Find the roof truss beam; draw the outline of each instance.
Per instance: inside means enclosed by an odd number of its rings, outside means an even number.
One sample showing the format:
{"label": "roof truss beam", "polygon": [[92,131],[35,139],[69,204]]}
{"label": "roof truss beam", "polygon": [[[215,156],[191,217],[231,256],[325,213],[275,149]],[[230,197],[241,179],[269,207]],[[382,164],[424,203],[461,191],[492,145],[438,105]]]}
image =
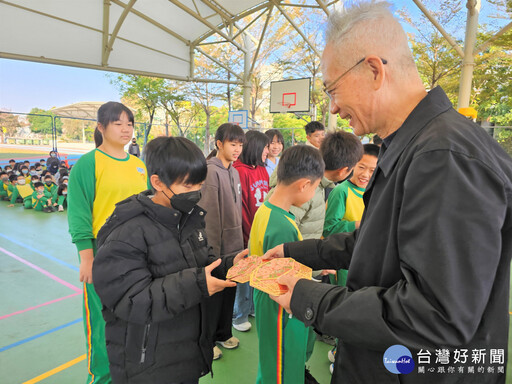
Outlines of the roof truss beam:
{"label": "roof truss beam", "polygon": [[134,5],[137,0],[130,0],[129,4],[125,7],[114,28],[111,35],[103,56],[103,65],[107,66],[109,57],[111,52],[113,48],[113,45],[116,39],[120,29],[130,11]]}
{"label": "roof truss beam", "polygon": [[427,18],[443,36],[454,49],[461,58],[464,58],[464,53],[462,49],[451,36],[440,24],[432,14],[428,10],[423,4],[420,0],[413,0],[417,6]]}
{"label": "roof truss beam", "polygon": [[273,2],[276,7],[292,26],[299,34],[302,38],[310,47],[316,55],[317,55],[320,59],[321,55],[314,45],[312,44],[302,31],[296,24],[293,20],[284,10],[279,4],[278,0],[273,0]]}
{"label": "roof truss beam", "polygon": [[263,28],[261,34],[256,51],[254,55],[249,73],[250,74],[252,74],[257,60],[262,43],[266,32],[267,27],[271,18],[273,9],[273,6],[270,6],[268,10],[268,14]]}
{"label": "roof truss beam", "polygon": [[243,80],[242,77],[235,72],[224,64],[207,53],[200,48],[198,47],[195,48],[195,49],[209,59],[217,64],[236,77],[241,80]]}
{"label": "roof truss beam", "polygon": [[[245,49],[223,32],[223,31],[200,15],[181,3],[177,0],[167,0],[194,18],[207,26],[213,31],[217,33],[232,44],[237,48],[243,52],[245,52]],[[196,45],[194,41],[193,45]]]}

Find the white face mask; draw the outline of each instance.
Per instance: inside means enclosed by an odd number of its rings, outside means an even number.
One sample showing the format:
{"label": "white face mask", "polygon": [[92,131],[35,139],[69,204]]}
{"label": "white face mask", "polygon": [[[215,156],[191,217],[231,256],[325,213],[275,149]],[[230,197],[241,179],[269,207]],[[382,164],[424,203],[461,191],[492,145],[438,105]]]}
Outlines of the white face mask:
{"label": "white face mask", "polygon": [[18,184],[21,185],[25,185],[26,181],[23,179],[19,180],[18,179]]}

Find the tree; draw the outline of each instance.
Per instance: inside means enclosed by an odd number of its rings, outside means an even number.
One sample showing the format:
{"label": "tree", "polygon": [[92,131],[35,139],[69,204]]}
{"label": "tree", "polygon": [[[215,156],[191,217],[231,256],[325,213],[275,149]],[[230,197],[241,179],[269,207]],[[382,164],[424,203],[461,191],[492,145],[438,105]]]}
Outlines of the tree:
{"label": "tree", "polygon": [[139,110],[139,116],[148,118],[148,121],[144,134],[144,146],[146,145],[152,126],[156,111],[160,104],[160,98],[165,88],[165,80],[160,78],[155,78],[133,75],[119,75],[111,80],[111,83],[117,87],[121,93],[123,98],[129,102],[132,102]]}
{"label": "tree", "polygon": [[0,112],[0,129],[1,129],[4,134],[5,132],[6,137],[12,137],[16,136],[17,130],[18,129],[20,125],[18,121],[18,116],[13,114]]}
{"label": "tree", "polygon": [[[28,115],[27,118],[30,124],[30,128],[32,132],[37,133],[48,135],[52,134],[53,117],[54,119],[55,115],[50,111],[37,108],[32,108],[30,112],[31,115]],[[55,119],[55,127],[58,134],[62,134],[62,121],[59,119]]]}
{"label": "tree", "polygon": [[160,97],[160,104],[166,112],[166,124],[168,124],[168,117],[176,124],[179,136],[186,136],[187,132],[191,126],[200,111],[200,107],[187,100],[183,92],[184,86],[177,83],[168,81]]}

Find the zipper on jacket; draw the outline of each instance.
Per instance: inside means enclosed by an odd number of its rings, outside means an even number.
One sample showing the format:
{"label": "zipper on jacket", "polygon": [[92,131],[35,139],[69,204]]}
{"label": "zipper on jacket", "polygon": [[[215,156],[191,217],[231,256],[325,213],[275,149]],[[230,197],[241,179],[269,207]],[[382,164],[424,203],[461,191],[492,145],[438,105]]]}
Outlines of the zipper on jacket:
{"label": "zipper on jacket", "polygon": [[237,197],[235,189],[234,182],[233,178],[231,174],[229,174],[231,187],[232,193],[236,204],[237,200]]}
{"label": "zipper on jacket", "polygon": [[140,364],[142,364],[145,362],[148,339],[149,339],[150,324],[146,324],[145,327],[144,332],[142,345],[141,354]]}

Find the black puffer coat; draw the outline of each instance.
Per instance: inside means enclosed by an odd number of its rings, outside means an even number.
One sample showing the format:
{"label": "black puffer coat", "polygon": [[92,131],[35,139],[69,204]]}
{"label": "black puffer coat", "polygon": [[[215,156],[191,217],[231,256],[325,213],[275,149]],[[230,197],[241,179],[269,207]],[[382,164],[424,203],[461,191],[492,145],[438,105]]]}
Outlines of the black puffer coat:
{"label": "black puffer coat", "polygon": [[[103,313],[106,323],[106,341],[113,383],[161,383],[178,382],[199,378],[211,370],[213,344],[211,335],[216,326],[207,316],[212,310],[207,288],[204,267],[214,261],[214,256],[207,244],[204,220],[205,211],[198,206],[187,218],[178,211],[153,203],[147,191],[118,203],[114,212],[98,235],[98,249],[93,265],[93,279],[95,288],[104,306]],[[233,257],[227,257],[215,271],[218,277],[225,276],[226,264],[232,265]]]}

